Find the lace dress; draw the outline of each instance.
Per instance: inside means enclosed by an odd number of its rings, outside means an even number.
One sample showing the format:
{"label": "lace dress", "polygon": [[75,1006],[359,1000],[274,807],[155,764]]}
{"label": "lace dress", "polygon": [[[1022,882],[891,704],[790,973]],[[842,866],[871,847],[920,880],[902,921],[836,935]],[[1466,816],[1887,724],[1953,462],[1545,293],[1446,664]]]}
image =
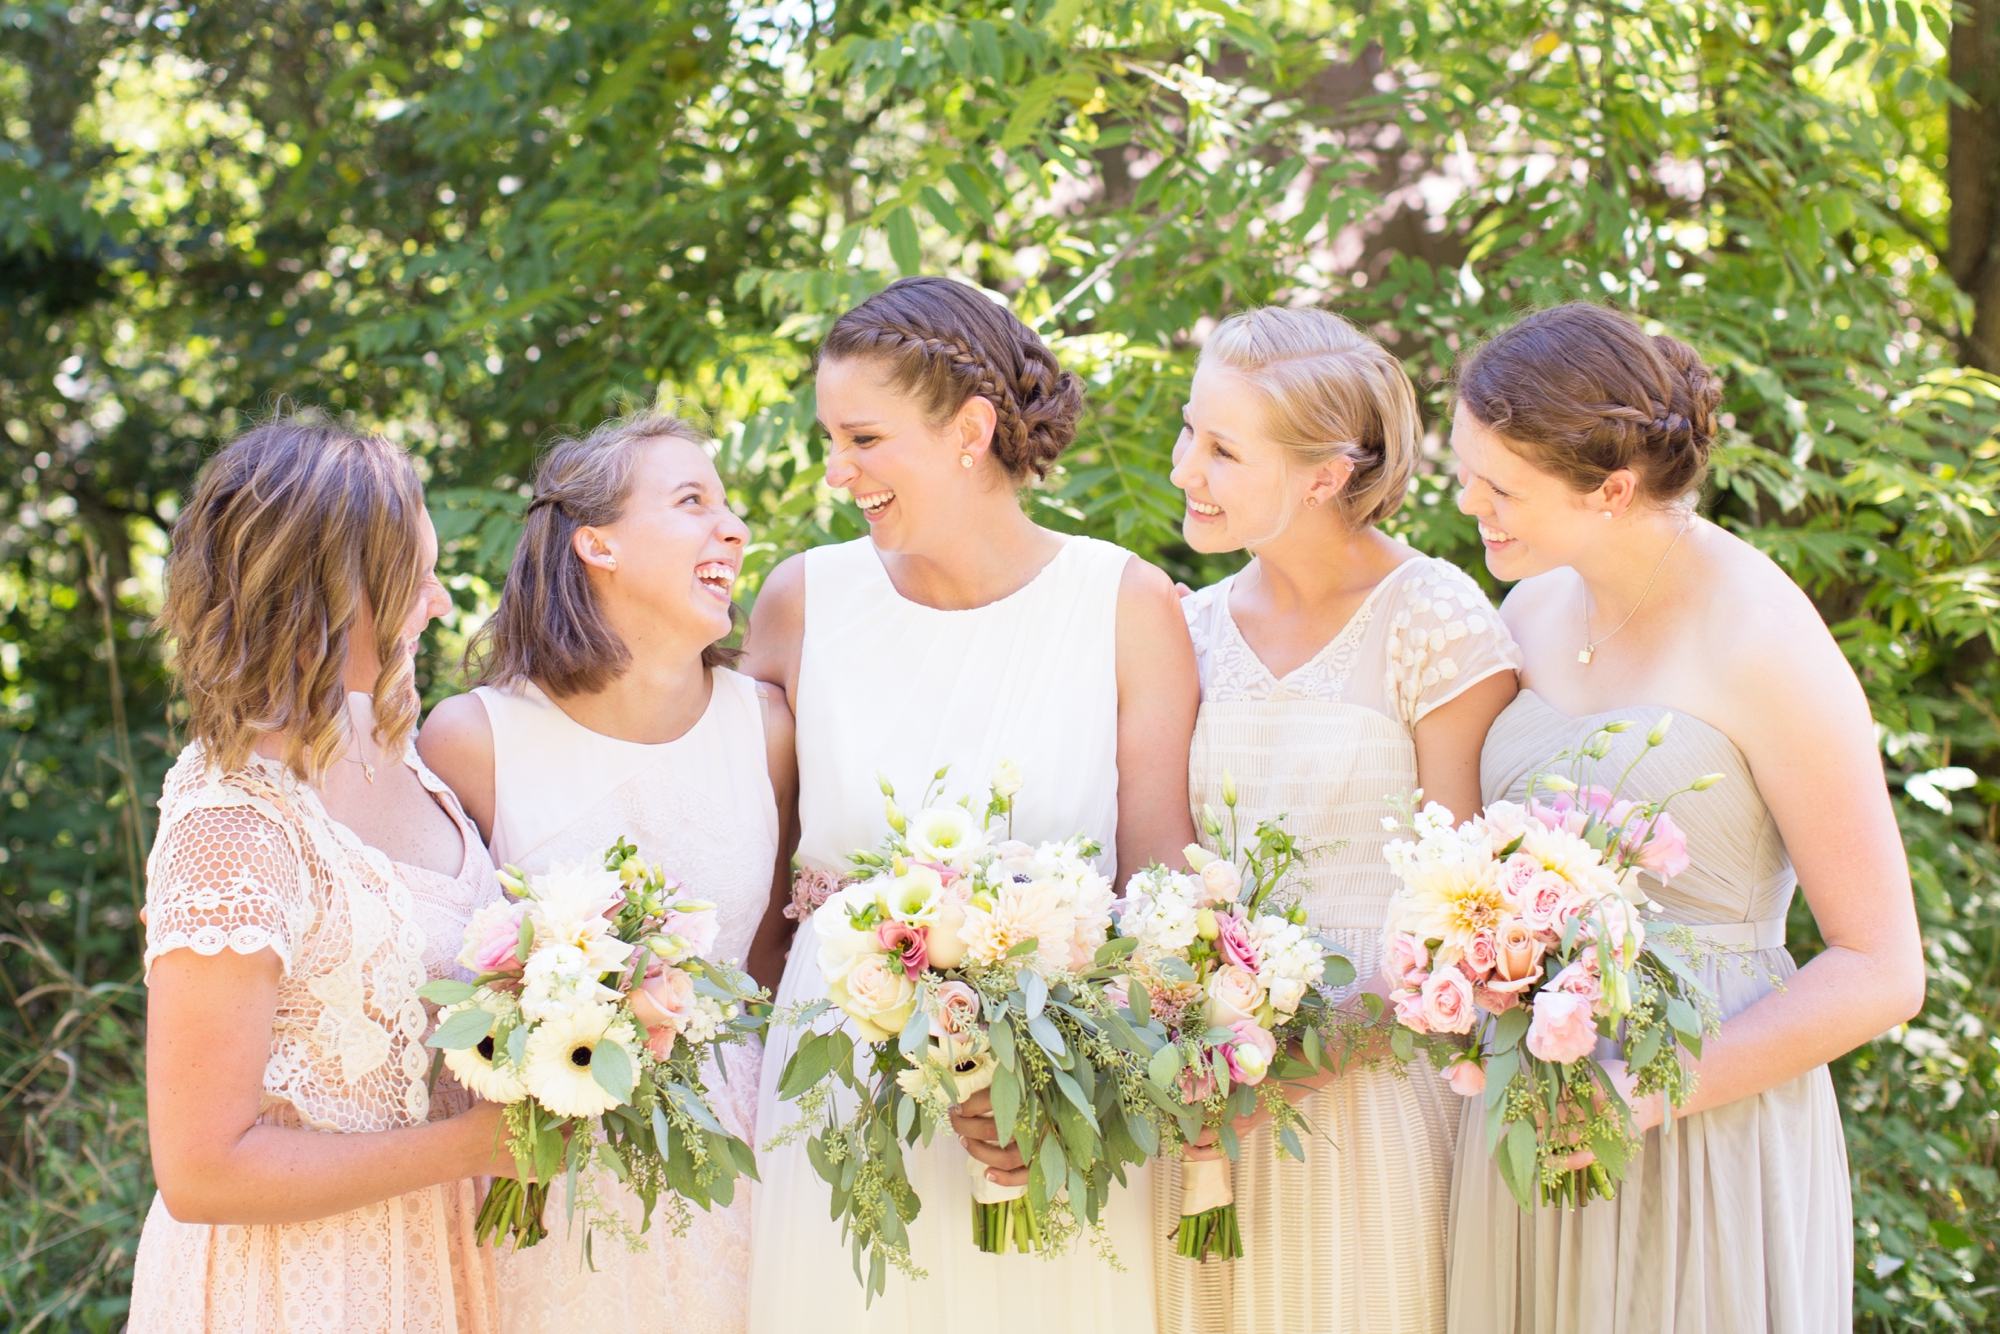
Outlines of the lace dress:
{"label": "lace dress", "polygon": [[[257,757],[232,774],[212,771],[200,746],[189,746],[165,778],[158,839],[148,865],[146,966],[170,951],[276,953],[282,967],[271,1054],[263,1078],[260,1122],[334,1133],[379,1132],[449,1116],[468,1106],[469,1096],[443,1072],[433,1097],[426,1088],[431,1059],[422,1045],[435,1013],[415,990],[433,977],[466,977],[454,961],[466,922],[500,892],[483,846],[450,792],[409,750],[404,759],[460,828],[465,857],[456,877],[395,863],[329,817],[317,794],[278,763]],[[288,1334],[489,1334],[497,1324],[491,1258],[474,1245],[475,1184],[468,1179],[421,1190],[309,1223],[204,1226],[176,1221],[156,1195],[142,1234],[135,1266],[130,1328],[134,1333],[284,1331]]]}
{"label": "lace dress", "polygon": [[[1617,1198],[1572,1210],[1520,1210],[1489,1158],[1481,1108],[1468,1099],[1461,1126],[1452,1200],[1450,1319],[1453,1334],[1698,1334],[1725,1331],[1813,1334],[1851,1329],[1853,1238],[1849,1172],[1838,1104],[1829,1071],[1822,1065],[1773,1088],[1648,1131]],[[1661,795],[1707,772],[1726,775],[1722,784],[1676,799],[1672,814],[1686,836],[1692,865],[1669,884],[1647,883],[1666,920],[1694,925],[1697,937],[1742,956],[1711,960],[1699,969],[1728,1019],[1752,1005],[1797,970],[1784,944],[1786,917],[1797,883],[1782,837],[1742,753],[1722,731],[1682,714],[1664,745],[1639,759],[1626,790]],[[1493,723],[1482,758],[1482,787],[1488,799],[1521,799],[1530,772],[1614,718],[1631,720],[1636,728],[1615,737],[1599,772],[1622,774],[1665,709],[1644,704],[1571,719],[1526,690]]]}
{"label": "lace dress", "polygon": [[[652,745],[621,741],[584,728],[531,682],[475,691],[487,711],[495,746],[494,858],[533,874],[555,865],[597,860],[621,836],[718,909],[722,924],[714,954],[741,964],[768,904],[777,857],[778,813],[769,779],[761,699],[755,682],[733,671],[716,669],[708,708],[692,729],[674,742]],[[503,1334],[550,1334],[571,1330],[673,1331],[677,1334],[740,1334],[747,1319],[751,1186],[739,1178],[729,1206],[693,1212],[686,1235],[674,1236],[670,1201],[660,1201],[638,1252],[602,1231],[593,1237],[589,1267],[582,1252],[582,1231],[566,1232],[564,1186],[555,1186],[546,1210],[550,1236],[533,1248],[501,1251],[498,1268]],[[724,1049],[723,1069],[705,1072],[719,1118],[730,1132],[754,1144],[759,1050],[752,1044]],[[597,1184],[602,1198],[617,1200],[635,1230],[641,1214],[637,1198],[605,1173]]]}
{"label": "lace dress", "polygon": [[[848,852],[877,845],[887,828],[876,772],[886,773],[911,806],[939,766],[949,764],[949,795],[980,792],[1000,760],[1014,760],[1024,779],[1013,824],[1017,837],[1037,841],[1085,832],[1114,849],[1118,814],[1116,628],[1118,589],[1131,554],[1105,542],[1073,537],[1031,581],[1008,597],[975,609],[941,611],[898,594],[869,538],[806,552],[804,629],[797,702],[802,865],[815,870],[843,870]],[[909,1229],[913,1257],[929,1277],[914,1283],[891,1269],[885,1293],[866,1306],[848,1246],[829,1214],[830,1188],[811,1166],[799,1141],[760,1151],[751,1320],[754,1334],[1028,1334],[1032,1331],[1149,1334],[1154,1327],[1149,1172],[1128,1170],[1129,1189],[1115,1190],[1103,1217],[1120,1266],[1114,1269],[1082,1242],[1057,1257],[982,1254],[972,1245],[967,1154],[948,1129],[904,1154],[923,1209]],[[826,996],[814,924],[802,921],[776,997],[780,1008]],[[767,1138],[800,1119],[796,1105],[777,1100],[777,1081],[797,1034],[774,1028],[760,1096],[760,1128]]]}
{"label": "lace dress", "polygon": [[[1308,662],[1279,681],[1247,645],[1229,612],[1230,577],[1183,602],[1198,656],[1203,696],[1190,762],[1190,801],[1223,811],[1222,775],[1232,774],[1238,790],[1237,820],[1245,839],[1260,819],[1284,813],[1288,830],[1314,844],[1345,845],[1309,863],[1303,900],[1312,928],[1340,945],[1364,979],[1380,967],[1380,930],[1397,881],[1382,858],[1389,798],[1407,794],[1418,785],[1413,730],[1423,717],[1481,680],[1519,667],[1518,652],[1495,610],[1471,578],[1445,561],[1419,556],[1397,567],[1374,588],[1344,628]],[[1426,1066],[1403,1073],[1389,1068],[1358,1068],[1310,1096],[1301,1108],[1317,1134],[1305,1138],[1306,1161],[1279,1160],[1268,1127],[1246,1136],[1232,1175],[1246,1254],[1234,1262],[1195,1262],[1178,1257],[1167,1235],[1180,1218],[1181,1171],[1174,1161],[1161,1163],[1155,1232],[1162,1330],[1173,1334],[1434,1334],[1444,1329],[1446,1207],[1459,1098]]]}

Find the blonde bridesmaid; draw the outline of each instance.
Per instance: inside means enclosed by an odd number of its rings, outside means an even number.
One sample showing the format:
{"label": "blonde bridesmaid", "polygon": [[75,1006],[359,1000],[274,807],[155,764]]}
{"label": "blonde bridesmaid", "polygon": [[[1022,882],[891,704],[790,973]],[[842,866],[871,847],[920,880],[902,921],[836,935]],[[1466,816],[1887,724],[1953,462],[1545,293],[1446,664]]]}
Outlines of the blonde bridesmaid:
{"label": "blonde bridesmaid", "polygon": [[[1924,970],[1905,855],[1890,804],[1867,701],[1842,652],[1806,595],[1769,559],[1694,510],[1713,437],[1721,383],[1690,347],[1617,313],[1580,303],[1530,315],[1473,356],[1461,373],[1453,438],[1465,511],[1478,517],[1491,571],[1516,585],[1502,611],[1524,652],[1523,691],[1493,726],[1481,765],[1485,796],[1519,800],[1534,767],[1618,718],[1638,726],[1609,740],[1603,772],[1624,773],[1653,723],[1675,716],[1666,744],[1637,760],[1627,790],[1661,795],[1711,771],[1726,781],[1675,802],[1693,864],[1669,884],[1646,881],[1662,915],[1734,957],[1705,965],[1724,1014],[1722,1033],[1704,1043],[1694,1095],[1668,1129],[1658,1093],[1633,1107],[1644,1141],[1616,1198],[1573,1209],[1519,1209],[1490,1161],[1479,1103],[1465,1108],[1453,1195],[1449,1317],[1454,1334],[1687,1334],[1716,1330],[1814,1334],[1851,1328],[1852,1219],[1843,1131],[1827,1062],[1912,1016],[1923,1003]],[[1799,970],[1784,946],[1788,911],[1801,885],[1828,948]]]}
{"label": "blonde bridesmaid", "polygon": [[474,1246],[475,1177],[513,1172],[510,1156],[496,1153],[500,1109],[474,1100],[446,1074],[428,1091],[430,1011],[416,991],[428,979],[469,976],[455,962],[466,922],[500,893],[484,848],[450,791],[422,765],[409,741],[419,714],[411,658],[424,627],[450,605],[434,573],[437,542],[410,459],[394,446],[309,417],[279,417],[246,431],[206,466],[174,528],[162,624],[172,644],[175,682],[187,702],[189,743],[166,778],[146,898],[148,1116],[158,1192],[139,1241],[129,1327],[133,1331],[285,1331],[289,1334],[476,1334],[496,1328],[491,1257]]}
{"label": "blonde bridesmaid", "polygon": [[[1283,813],[1292,832],[1334,850],[1309,863],[1302,900],[1312,927],[1341,945],[1365,982],[1379,972],[1381,927],[1397,881],[1382,858],[1387,797],[1417,789],[1465,817],[1479,808],[1478,757],[1489,724],[1515,694],[1518,655],[1497,614],[1467,574],[1382,534],[1377,526],[1402,505],[1422,432],[1413,388],[1393,355],[1345,321],[1321,310],[1260,309],[1226,319],[1204,345],[1174,456],[1173,481],[1187,493],[1183,534],[1197,552],[1251,551],[1247,567],[1183,602],[1199,660],[1202,700],[1189,766],[1190,800],[1221,809],[1224,774],[1234,775],[1242,828]],[[1459,1099],[1426,1065],[1400,1070],[1358,1064],[1302,1099],[1312,1128],[1304,1161],[1279,1161],[1263,1114],[1237,1123],[1243,1146],[1233,1174],[1246,1255],[1232,1262],[1182,1260],[1166,1237],[1183,1210],[1178,1188],[1159,1191],[1156,1234],[1162,1329],[1177,1334],[1438,1334],[1444,1327],[1446,1201]]]}

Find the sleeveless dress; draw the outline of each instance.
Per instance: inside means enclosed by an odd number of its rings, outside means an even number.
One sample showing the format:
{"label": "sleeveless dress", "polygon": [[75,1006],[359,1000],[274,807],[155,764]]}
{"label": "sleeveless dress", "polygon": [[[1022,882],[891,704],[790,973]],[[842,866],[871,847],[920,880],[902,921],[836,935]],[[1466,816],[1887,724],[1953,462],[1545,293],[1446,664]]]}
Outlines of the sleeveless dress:
{"label": "sleeveless dress", "polygon": [[[1478,682],[1520,666],[1513,641],[1482,591],[1465,573],[1445,561],[1419,556],[1395,568],[1373,589],[1344,628],[1309,661],[1279,681],[1250,649],[1228,610],[1232,576],[1183,600],[1201,671],[1202,697],[1190,764],[1190,802],[1223,812],[1222,775],[1235,777],[1240,831],[1246,841],[1259,820],[1284,813],[1288,830],[1315,845],[1343,845],[1307,864],[1303,900],[1310,926],[1345,950],[1363,981],[1380,968],[1380,931],[1398,881],[1382,858],[1388,800],[1417,788],[1414,728],[1422,718]],[[1459,1100],[1427,1064],[1401,1071],[1387,1066],[1356,1069],[1309,1096],[1301,1108],[1317,1135],[1304,1135],[1305,1161],[1279,1160],[1268,1126],[1246,1136],[1232,1174],[1245,1255],[1233,1262],[1183,1260],[1167,1236],[1180,1217],[1180,1164],[1161,1163],[1154,1221],[1162,1329],[1172,1334],[1438,1334],[1443,1330],[1446,1206]]]}
{"label": "sleeveless dress", "polygon": [[[721,925],[715,955],[741,964],[769,901],[779,833],[778,814],[769,779],[762,706],[755,681],[716,667],[708,707],[690,731],[671,743],[643,745],[607,737],[575,722],[533,682],[476,689],[493,729],[495,761],[494,860],[533,875],[559,864],[596,861],[621,836],[718,909]],[[551,1334],[572,1330],[672,1331],[676,1334],[741,1334],[749,1277],[750,1184],[739,1178],[731,1204],[705,1212],[695,1207],[685,1236],[673,1236],[668,1201],[657,1204],[644,1249],[634,1253],[615,1237],[596,1235],[589,1268],[582,1253],[582,1229],[567,1230],[564,1186],[554,1186],[547,1207],[548,1237],[534,1248],[501,1250],[497,1261],[503,1334]],[[728,1131],[753,1144],[758,1055],[753,1044],[724,1049],[721,1070],[704,1071],[718,1116]],[[641,1216],[638,1200],[606,1173],[597,1185],[603,1199],[617,1199],[635,1229]]]}
{"label": "sleeveless dress", "polygon": [[[1777,1087],[1648,1132],[1617,1198],[1577,1209],[1520,1211],[1489,1158],[1477,1099],[1464,1108],[1453,1190],[1450,1320],[1453,1334],[1695,1334],[1707,1331],[1819,1334],[1851,1328],[1852,1225],[1849,1175],[1839,1111],[1829,1071],[1822,1065]],[[1651,796],[1671,791],[1703,773],[1722,772],[1724,783],[1676,799],[1671,812],[1687,838],[1692,866],[1668,885],[1645,881],[1667,920],[1692,924],[1710,943],[1743,952],[1701,969],[1726,1019],[1744,1010],[1797,970],[1784,945],[1786,916],[1797,882],[1781,838],[1741,752],[1718,729],[1681,714],[1665,744],[1639,761],[1626,790]],[[1481,766],[1487,799],[1520,799],[1531,773],[1608,721],[1627,718],[1636,728],[1615,737],[1599,773],[1621,774],[1664,709],[1643,704],[1571,719],[1525,690],[1490,729]]]}
{"label": "sleeveless dress", "polygon": [[[1113,871],[1118,792],[1115,630],[1118,588],[1130,554],[1110,544],[1073,536],[1031,582],[1004,599],[970,610],[936,610],[898,594],[869,538],[805,553],[805,625],[796,705],[802,834],[799,859],[807,869],[843,870],[848,852],[875,846],[887,831],[877,771],[892,779],[901,803],[912,809],[937,768],[948,764],[947,797],[983,793],[996,764],[1012,759],[1023,777],[1013,826],[1016,837],[1033,842],[1085,832],[1105,845],[1100,869]],[[985,1255],[973,1248],[965,1149],[947,1129],[905,1155],[923,1210],[910,1228],[913,1257],[929,1277],[914,1283],[890,1269],[886,1291],[868,1307],[838,1224],[829,1220],[829,1186],[812,1170],[800,1140],[761,1152],[750,1329],[762,1334],[953,1330],[955,1334],[1032,1330],[1147,1331],[1154,1329],[1148,1174],[1128,1171],[1131,1188],[1115,1192],[1104,1217],[1121,1268],[1110,1267],[1081,1240],[1062,1256]],[[811,918],[801,923],[776,999],[780,1008],[826,996]],[[798,1034],[773,1028],[757,1121],[765,1139],[800,1119],[795,1105],[776,1100],[777,1081]]]}
{"label": "sleeveless dress", "polygon": [[[274,950],[282,965],[271,1056],[264,1074],[259,1122],[336,1133],[378,1132],[455,1115],[470,1105],[470,1095],[445,1071],[427,1093],[430,1055],[422,1046],[436,1011],[415,993],[427,980],[471,977],[454,961],[472,914],[501,895],[484,847],[450,790],[407,748],[404,759],[460,829],[464,861],[455,877],[395,862],[332,819],[315,792],[280,763],[255,756],[234,773],[213,770],[199,744],[185,748],[164,782],[158,838],[148,864],[146,965],[181,947],[206,955]],[[296,1334],[487,1334],[498,1327],[492,1257],[473,1240],[479,1197],[470,1179],[427,1188],[309,1223],[207,1226],[178,1222],[157,1194],[142,1233],[135,1266],[129,1329],[133,1334],[262,1331]]]}

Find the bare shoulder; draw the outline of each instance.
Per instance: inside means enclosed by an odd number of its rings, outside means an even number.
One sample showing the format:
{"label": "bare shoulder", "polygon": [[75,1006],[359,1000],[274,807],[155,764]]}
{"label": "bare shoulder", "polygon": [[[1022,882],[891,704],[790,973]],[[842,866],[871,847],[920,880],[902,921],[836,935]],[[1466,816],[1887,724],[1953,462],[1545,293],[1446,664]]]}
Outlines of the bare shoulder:
{"label": "bare shoulder", "polygon": [[1139,614],[1156,613],[1162,608],[1172,611],[1175,620],[1181,619],[1179,608],[1180,595],[1171,577],[1163,570],[1138,555],[1129,555],[1121,574],[1118,603],[1121,616],[1129,610]]}
{"label": "bare shoulder", "polygon": [[493,733],[490,719],[484,704],[476,694],[469,692],[448,697],[434,706],[422,724],[417,740],[419,755],[430,768],[449,781],[445,770],[481,755],[490,768],[493,752]]}
{"label": "bare shoulder", "polygon": [[784,559],[764,578],[751,613],[753,627],[761,623],[794,620],[802,616],[805,596],[805,554],[799,553]]}
{"label": "bare shoulder", "polygon": [[1834,712],[1866,711],[1866,704],[1854,672],[1813,602],[1782,568],[1761,551],[1719,528],[1711,536],[1712,572],[1699,624],[1704,656],[1716,680],[1730,682],[1737,724],[1751,733]]}
{"label": "bare shoulder", "polygon": [[751,611],[745,641],[741,671],[757,680],[787,688],[794,683],[804,629],[805,589],[805,556],[801,554],[786,558],[765,577]]}

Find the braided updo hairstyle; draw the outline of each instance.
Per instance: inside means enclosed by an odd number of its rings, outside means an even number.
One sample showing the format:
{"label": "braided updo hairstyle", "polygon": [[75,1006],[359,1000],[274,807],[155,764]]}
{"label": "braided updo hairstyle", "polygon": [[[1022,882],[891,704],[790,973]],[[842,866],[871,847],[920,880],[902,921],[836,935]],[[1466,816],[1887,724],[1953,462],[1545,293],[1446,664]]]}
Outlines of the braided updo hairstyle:
{"label": "braided updo hairstyle", "polygon": [[936,424],[946,421],[974,396],[987,398],[997,414],[991,452],[1016,482],[1045,477],[1072,440],[1084,396],[1079,378],[1062,369],[1041,338],[1004,307],[969,285],[938,277],[923,276],[899,280],[838,318],[821,348],[821,362],[863,357],[883,365],[893,386],[915,398]]}
{"label": "braided updo hairstyle", "polygon": [[1640,478],[1640,494],[1656,502],[1675,503],[1699,487],[1706,476],[1721,390],[1720,380],[1688,345],[1667,335],[1648,336],[1631,317],[1581,301],[1534,313],[1478,349],[1459,370],[1455,392],[1460,406],[1507,441],[1530,463],[1564,480],[1579,493],[1595,490],[1611,472],[1628,468]]}

